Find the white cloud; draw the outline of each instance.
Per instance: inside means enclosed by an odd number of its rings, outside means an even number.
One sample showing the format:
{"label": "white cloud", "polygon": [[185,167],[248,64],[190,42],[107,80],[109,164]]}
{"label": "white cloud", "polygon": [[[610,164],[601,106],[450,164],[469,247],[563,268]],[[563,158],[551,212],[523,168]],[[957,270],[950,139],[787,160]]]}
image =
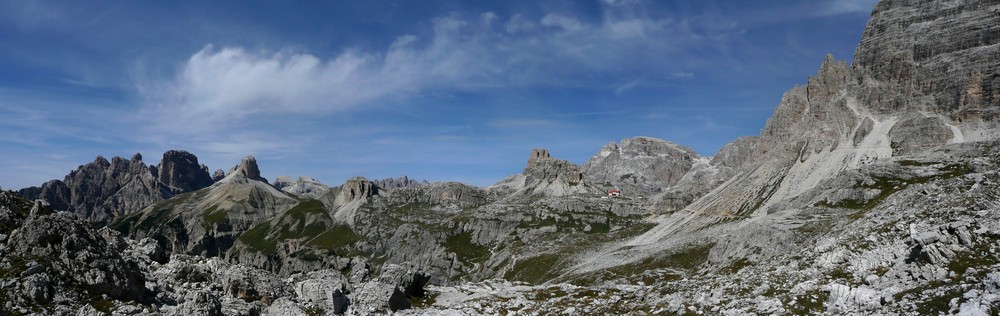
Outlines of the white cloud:
{"label": "white cloud", "polygon": [[559,14],[551,13],[546,15],[541,19],[540,24],[544,26],[554,27],[558,27],[568,32],[577,32],[585,29],[584,25],[581,22],[574,18],[565,16]]}
{"label": "white cloud", "polygon": [[878,0],[834,0],[828,2],[824,8],[820,11],[820,15],[833,15],[853,13],[870,13],[873,9]]}
{"label": "white cloud", "polygon": [[486,12],[481,14],[481,19],[485,25],[490,26],[499,18],[498,15],[493,12]]}
{"label": "white cloud", "polygon": [[[505,18],[490,12],[467,19],[456,14],[432,20],[432,32],[418,36],[403,33],[382,50],[347,49],[328,57],[298,50],[255,51],[240,47],[206,46],[188,58],[172,77],[144,80],[137,85],[145,101],[141,115],[144,135],[135,137],[161,145],[180,142],[195,143],[206,151],[221,149],[236,155],[286,152],[311,146],[305,141],[282,141],[311,136],[269,120],[315,122],[317,118],[358,108],[385,107],[397,100],[447,93],[486,89],[546,86],[585,87],[625,91],[639,85],[609,86],[601,77],[637,74],[655,82],[670,79],[677,72],[669,61],[671,55],[684,50],[678,46],[702,45],[713,37],[695,38],[686,35],[690,30],[665,20],[631,16],[607,16],[597,21],[586,21],[568,15],[550,14],[534,19],[519,15]],[[493,127],[549,126],[552,121],[512,120],[492,122]],[[280,137],[266,137],[265,128]]]}
{"label": "white cloud", "polygon": [[505,29],[508,33],[512,34],[530,30],[536,27],[535,23],[526,18],[519,14],[516,14],[510,18],[505,25]]}

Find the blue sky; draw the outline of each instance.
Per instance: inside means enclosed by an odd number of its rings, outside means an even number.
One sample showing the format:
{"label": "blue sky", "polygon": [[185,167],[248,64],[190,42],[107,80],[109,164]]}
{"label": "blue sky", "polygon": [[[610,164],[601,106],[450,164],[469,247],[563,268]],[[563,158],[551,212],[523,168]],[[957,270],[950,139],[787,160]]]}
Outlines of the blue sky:
{"label": "blue sky", "polygon": [[786,1],[298,1],[107,1],[94,4],[77,1],[5,1],[0,3],[0,184],[5,189],[24,187],[59,178],[98,155],[130,157],[135,151],[143,154],[147,163],[156,163],[166,149],[186,149],[211,168],[227,170],[248,154],[256,156],[265,177],[309,175],[334,186],[355,175],[377,178],[407,175],[413,178],[487,185],[522,169],[532,147],[548,148],[555,157],[582,163],[607,143],[635,136],[651,136],[686,145],[707,156],[738,136],[758,134],[784,92],[815,73],[827,52],[849,61],[874,4],[874,0]]}

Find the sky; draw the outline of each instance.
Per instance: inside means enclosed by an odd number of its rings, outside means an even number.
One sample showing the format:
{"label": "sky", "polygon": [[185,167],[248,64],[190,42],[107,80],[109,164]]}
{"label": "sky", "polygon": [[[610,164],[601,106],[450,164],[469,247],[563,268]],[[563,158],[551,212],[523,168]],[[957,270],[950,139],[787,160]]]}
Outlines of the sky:
{"label": "sky", "polygon": [[582,164],[608,143],[636,136],[656,137],[687,146],[707,157],[738,136],[758,135],[784,92],[815,74],[827,53],[850,62],[875,0],[705,1],[594,0],[590,1],[115,1],[0,1],[0,188],[17,189],[60,178],[99,155],[128,157],[141,152],[147,164],[156,164],[165,150],[180,149],[194,153],[208,168],[228,170],[249,154],[255,156],[265,177],[309,175],[329,185],[338,185],[354,175],[375,179],[404,176],[433,181],[455,181],[484,186],[521,171],[532,148],[548,148],[554,157]]}

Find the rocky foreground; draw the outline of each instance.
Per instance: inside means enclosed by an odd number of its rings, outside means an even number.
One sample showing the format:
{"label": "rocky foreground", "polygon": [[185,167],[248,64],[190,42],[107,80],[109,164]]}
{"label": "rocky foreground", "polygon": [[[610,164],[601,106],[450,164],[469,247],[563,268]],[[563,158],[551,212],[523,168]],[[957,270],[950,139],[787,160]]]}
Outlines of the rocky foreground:
{"label": "rocky foreground", "polygon": [[1000,53],[1000,4],[987,0],[959,1],[879,1],[874,10],[851,65],[828,56],[808,83],[787,92],[759,136],[737,138],[710,158],[664,140],[639,136],[606,145],[580,167],[539,148],[531,151],[524,170],[483,189],[455,182],[430,183],[404,177],[372,181],[358,176],[332,188],[310,177],[263,179],[255,158],[249,156],[227,172],[210,172],[190,152],[168,151],[157,165],[147,165],[139,153],[129,159],[101,157],[41,186],[0,193],[0,315],[329,315],[333,314],[528,315],[767,314],[996,315],[1000,309]]}

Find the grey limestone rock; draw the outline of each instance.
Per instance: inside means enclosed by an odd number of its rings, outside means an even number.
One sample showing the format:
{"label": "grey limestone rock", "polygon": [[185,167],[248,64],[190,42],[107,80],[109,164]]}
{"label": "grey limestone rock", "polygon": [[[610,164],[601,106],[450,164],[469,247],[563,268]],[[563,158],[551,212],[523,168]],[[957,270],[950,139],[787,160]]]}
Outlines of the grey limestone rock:
{"label": "grey limestone rock", "polygon": [[218,169],[212,174],[212,178],[213,182],[217,182],[225,178],[226,174],[222,169]]}
{"label": "grey limestone rock", "polygon": [[292,194],[313,199],[318,198],[324,194],[325,194],[329,187],[310,177],[300,176],[296,181],[287,176],[280,176],[275,179],[273,185],[280,190]]}
{"label": "grey limestone rock", "polygon": [[234,174],[238,174],[248,179],[260,181],[267,183],[267,180],[261,177],[259,168],[257,164],[256,158],[252,156],[247,156],[241,160],[240,164],[234,167],[227,173],[231,176]]}
{"label": "grey limestone rock", "polygon": [[700,156],[689,148],[659,139],[647,137],[636,137],[622,140],[620,144],[611,143],[606,145],[580,168],[590,182],[594,184],[599,184],[609,189],[615,188],[630,191],[632,195],[648,194],[662,191],[680,181]]}
{"label": "grey limestone rock", "polygon": [[158,180],[176,193],[180,193],[194,191],[209,186],[214,182],[212,178],[209,174],[207,168],[198,163],[198,159],[195,155],[183,150],[169,150],[163,154],[162,160],[157,166]]}
{"label": "grey limestone rock", "polygon": [[528,161],[527,165],[523,172],[528,177],[529,181],[546,181],[551,182],[560,179],[570,184],[578,184],[583,181],[583,174],[580,172],[579,167],[569,161],[552,158],[547,149],[533,149]]}
{"label": "grey limestone rock", "polygon": [[341,186],[340,197],[345,201],[349,201],[361,199],[366,199],[378,194],[378,188],[375,184],[363,177],[355,177],[348,180],[345,184]]}
{"label": "grey limestone rock", "polygon": [[412,179],[406,176],[403,176],[398,178],[387,178],[373,181],[379,188],[386,189],[409,188],[413,188],[431,184],[425,180],[420,181],[415,179]]}
{"label": "grey limestone rock", "polygon": [[198,164],[197,157],[187,152],[171,150],[165,153],[159,166],[148,166],[143,163],[141,154],[134,154],[130,160],[118,157],[112,158],[110,162],[100,155],[91,163],[79,166],[62,180],[51,180],[41,186],[22,189],[18,193],[30,199],[43,199],[55,210],[73,212],[90,221],[107,222],[178,194],[203,188],[213,183],[205,167]]}

